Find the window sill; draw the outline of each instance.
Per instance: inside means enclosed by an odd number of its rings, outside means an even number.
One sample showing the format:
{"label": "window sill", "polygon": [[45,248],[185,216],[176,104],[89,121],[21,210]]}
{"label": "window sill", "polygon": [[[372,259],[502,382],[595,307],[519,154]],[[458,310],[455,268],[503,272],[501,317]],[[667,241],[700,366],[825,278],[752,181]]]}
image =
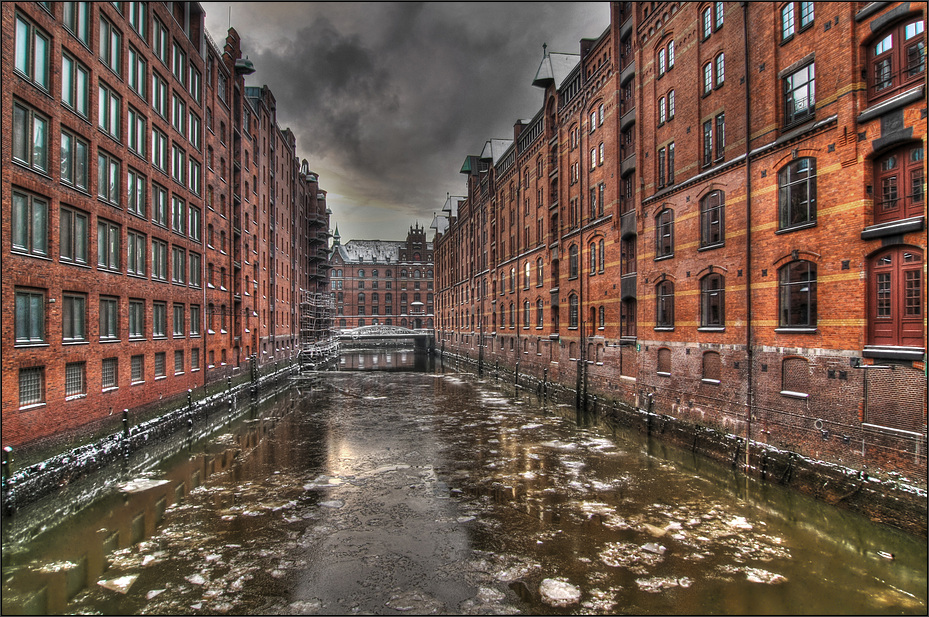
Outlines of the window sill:
{"label": "window sill", "polygon": [[105,393],[118,390],[118,386],[112,386],[110,387],[106,387],[102,388],[102,393]]}
{"label": "window sill", "polygon": [[778,328],[774,328],[776,333],[798,334],[813,334],[818,332],[818,328],[814,327],[782,327]]}
{"label": "window sill", "polygon": [[139,380],[141,381],[135,381],[130,383],[131,387],[135,386],[144,385],[146,382],[143,380]]}
{"label": "window sill", "polygon": [[668,255],[659,256],[654,258],[654,261],[660,261],[670,259],[674,257],[674,253],[672,253]]}
{"label": "window sill", "polygon": [[106,344],[121,343],[122,341],[123,340],[117,338],[113,338],[111,339],[100,339],[99,342],[101,344]]}
{"label": "window sill", "polygon": [[672,373],[668,372],[657,371],[657,375],[665,377],[669,377],[672,375],[670,374]]}
{"label": "window sill", "polygon": [[36,403],[20,407],[18,411],[30,411],[41,408],[46,406],[45,401],[40,403]]}
{"label": "window sill", "polygon": [[797,399],[808,399],[810,395],[807,393],[802,393],[790,391],[780,391],[780,394],[785,397]]}
{"label": "window sill", "polygon": [[84,398],[87,396],[86,392],[84,393],[66,396],[65,399],[66,402],[72,401]]}
{"label": "window sill", "polygon": [[710,379],[705,378],[701,379],[702,383],[714,385],[718,385],[721,383],[720,380],[716,379]]}
{"label": "window sill", "polygon": [[62,345],[65,346],[74,346],[87,345],[90,343],[85,338],[80,340],[63,340]]}
{"label": "window sill", "polygon": [[654,326],[654,331],[659,332],[672,332],[676,329],[675,328],[674,326],[656,326],[655,328]]}
{"label": "window sill", "polygon": [[780,229],[774,231],[775,235],[779,235],[814,227],[817,225],[817,221],[813,219],[813,221]]}
{"label": "window sill", "polygon": [[698,332],[725,332],[725,326],[702,326],[697,328]]}
{"label": "window sill", "polygon": [[697,250],[700,252],[712,250],[724,247],[725,245],[725,241],[721,241],[723,242],[718,242],[699,247]]}

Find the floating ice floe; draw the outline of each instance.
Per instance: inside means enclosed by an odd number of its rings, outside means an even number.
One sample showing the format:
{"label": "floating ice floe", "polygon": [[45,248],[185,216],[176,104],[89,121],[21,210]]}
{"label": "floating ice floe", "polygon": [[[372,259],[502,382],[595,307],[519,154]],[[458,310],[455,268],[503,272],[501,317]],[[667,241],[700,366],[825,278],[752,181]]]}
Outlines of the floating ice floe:
{"label": "floating ice floe", "polygon": [[111,590],[122,594],[126,594],[131,586],[138,579],[138,574],[133,574],[111,579],[98,581],[98,585]]}
{"label": "floating ice floe", "polygon": [[745,530],[752,530],[753,526],[749,523],[747,521],[745,517],[736,517],[727,523],[729,526],[736,529]]}
{"label": "floating ice floe", "polygon": [[318,506],[329,508],[336,509],[344,507],[344,502],[340,500],[333,500],[331,501],[320,502]]}
{"label": "floating ice floe", "polygon": [[456,519],[458,523],[464,523],[469,522],[475,520],[475,516],[461,516]]}
{"label": "floating ice floe", "polygon": [[640,590],[651,593],[659,593],[665,589],[676,587],[682,587],[686,588],[692,585],[691,579],[684,577],[679,578],[671,577],[653,577],[649,579],[636,579],[636,583]]}
{"label": "floating ice floe", "polygon": [[147,600],[151,600],[156,597],[162,593],[167,590],[164,588],[160,589],[157,589],[148,591],[146,594],[146,598]]}
{"label": "floating ice floe", "polygon": [[778,584],[786,582],[787,578],[780,574],[770,572],[762,569],[746,567],[744,570],[747,580],[751,582],[770,584]]}
{"label": "floating ice floe", "polygon": [[118,486],[119,489],[128,493],[134,493],[143,492],[150,489],[170,483],[168,480],[158,480],[146,478],[138,478]]}
{"label": "floating ice floe", "polygon": [[580,600],[581,592],[577,587],[563,580],[547,578],[541,582],[539,590],[542,601],[554,607],[564,607],[576,603]]}
{"label": "floating ice floe", "polygon": [[518,427],[522,430],[529,430],[538,428],[544,426],[540,423],[528,423]]}

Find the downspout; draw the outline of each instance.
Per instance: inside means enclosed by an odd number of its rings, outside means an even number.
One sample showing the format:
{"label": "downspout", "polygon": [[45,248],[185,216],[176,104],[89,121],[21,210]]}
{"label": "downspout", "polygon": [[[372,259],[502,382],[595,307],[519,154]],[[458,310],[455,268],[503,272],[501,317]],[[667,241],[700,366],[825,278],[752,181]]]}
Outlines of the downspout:
{"label": "downspout", "polygon": [[746,283],[746,349],[748,369],[747,374],[747,412],[745,455],[745,470],[750,467],[750,451],[754,388],[753,381],[754,360],[753,356],[752,295],[752,239],[751,235],[752,215],[751,130],[751,86],[750,81],[751,69],[748,21],[749,11],[749,2],[741,2],[743,17],[743,35],[745,66],[745,89],[746,147],[745,151],[746,187],[746,263],[747,278]]}

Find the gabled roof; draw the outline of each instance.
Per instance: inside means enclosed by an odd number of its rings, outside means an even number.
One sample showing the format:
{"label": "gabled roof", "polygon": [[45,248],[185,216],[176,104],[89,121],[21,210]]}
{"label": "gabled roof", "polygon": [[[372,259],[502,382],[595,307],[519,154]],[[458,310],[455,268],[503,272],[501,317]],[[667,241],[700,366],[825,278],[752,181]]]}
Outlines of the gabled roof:
{"label": "gabled roof", "polygon": [[553,82],[557,90],[560,89],[565,79],[580,62],[580,54],[573,54],[551,53],[544,56],[536,75],[531,85],[545,88]]}
{"label": "gabled roof", "polygon": [[480,158],[486,160],[491,160],[494,166],[513,143],[513,140],[501,139],[491,139],[486,142]]}

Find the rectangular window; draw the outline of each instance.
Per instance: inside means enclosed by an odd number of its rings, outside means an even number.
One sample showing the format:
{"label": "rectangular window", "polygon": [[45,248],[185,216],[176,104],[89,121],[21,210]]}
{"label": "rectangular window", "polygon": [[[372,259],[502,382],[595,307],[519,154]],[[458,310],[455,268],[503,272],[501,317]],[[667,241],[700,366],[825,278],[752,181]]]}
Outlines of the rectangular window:
{"label": "rectangular window", "polygon": [[63,25],[79,40],[85,45],[89,45],[90,41],[89,34],[89,2],[63,2],[62,19]]}
{"label": "rectangular window", "polygon": [[28,194],[13,192],[12,197],[13,206],[12,217],[12,247],[15,252],[23,252],[38,256],[46,256],[48,252],[48,235],[47,231],[48,217],[48,205],[45,200]]}
{"label": "rectangular window", "polygon": [[665,175],[666,153],[666,148],[660,148],[658,154],[658,187],[660,188],[665,186]]}
{"label": "rectangular window", "polygon": [[789,125],[803,120],[814,115],[815,108],[815,76],[814,65],[810,64],[786,77],[784,81],[785,103],[785,124]]}
{"label": "rectangular window", "polygon": [[154,238],[152,241],[152,280],[167,281],[167,244]]}
{"label": "rectangular window", "polygon": [[168,169],[167,136],[153,126],[152,131],[152,163],[163,172],[167,173]]}
{"label": "rectangular window", "polygon": [[33,24],[17,14],[15,20],[15,45],[14,68],[23,77],[46,91],[49,89],[49,60],[50,38]]}
{"label": "rectangular window", "polygon": [[810,25],[814,20],[814,2],[810,1],[800,2],[800,28],[803,29]]}
{"label": "rectangular window", "polygon": [[103,390],[114,389],[118,387],[118,358],[107,358],[102,360],[102,368],[101,372],[102,388]]}
{"label": "rectangular window", "polygon": [[198,70],[191,64],[189,67],[188,91],[196,102],[200,104],[201,98],[201,76]]}
{"label": "rectangular window", "polygon": [[146,147],[146,119],[141,113],[130,106],[128,114],[128,132],[128,145],[131,150],[144,158],[147,156]]}
{"label": "rectangular window", "polygon": [[98,254],[98,269],[118,272],[120,269],[120,226],[110,222],[98,218],[98,232],[97,236]]}
{"label": "rectangular window", "polygon": [[191,348],[191,371],[196,371],[200,369],[199,352],[200,350],[197,348]]}
{"label": "rectangular window", "polygon": [[152,71],[152,104],[154,111],[164,118],[167,118],[167,99],[168,91],[166,81],[157,72]]}
{"label": "rectangular window", "polygon": [[165,352],[159,352],[155,354],[155,375],[156,379],[162,377],[166,377],[166,356]]}
{"label": "rectangular window", "polygon": [[62,338],[64,342],[77,342],[86,340],[86,298],[82,295],[64,293],[62,299]]}
{"label": "rectangular window", "polygon": [[189,237],[196,242],[201,242],[201,211],[197,206],[190,205],[188,209],[188,227]]}
{"label": "rectangular window", "polygon": [[63,52],[62,57],[62,89],[61,96],[63,104],[86,119],[88,115],[90,75],[88,69],[68,55]]}
{"label": "rectangular window", "polygon": [[40,115],[33,110],[18,103],[13,104],[13,139],[12,150],[13,160],[23,164],[34,170],[47,174],[49,170],[49,156],[48,147],[49,125],[48,119]]}
{"label": "rectangular window", "polygon": [[667,158],[667,185],[671,185],[674,183],[675,167],[675,145],[673,141],[668,145]]}
{"label": "rectangular window", "polygon": [[712,163],[713,151],[713,124],[711,120],[707,120],[703,125],[703,165],[707,166]]}
{"label": "rectangular window", "polygon": [[119,338],[118,327],[118,319],[119,315],[117,298],[101,296],[99,300],[99,337],[101,341],[116,340]]}
{"label": "rectangular window", "polygon": [[724,54],[720,53],[714,60],[715,70],[715,81],[716,79],[715,87],[718,88],[723,85],[724,81]]}
{"label": "rectangular window", "polygon": [[82,362],[66,363],[65,382],[65,397],[74,397],[86,394],[86,363]]}
{"label": "rectangular window", "polygon": [[196,162],[192,157],[189,161],[188,180],[189,184],[189,188],[194,194],[199,195],[201,194],[201,168],[200,163]]}
{"label": "rectangular window", "polygon": [[127,234],[127,273],[139,276],[146,276],[146,236],[137,232],[129,231]]}
{"label": "rectangular window", "polygon": [[166,28],[157,17],[152,17],[153,31],[153,35],[152,48],[155,54],[164,65],[168,66],[168,37]]}
{"label": "rectangular window", "polygon": [[101,16],[100,20],[99,43],[99,53],[101,61],[119,76],[120,73],[120,66],[121,34],[105,17]]}
{"label": "rectangular window", "polygon": [[144,39],[146,34],[146,20],[145,22],[146,15],[145,11],[146,7],[144,2],[133,1],[127,3],[128,20],[132,28]]}
{"label": "rectangular window", "polygon": [[187,62],[186,55],[183,51],[178,43],[174,41],[173,48],[173,73],[176,79],[182,84],[186,83],[186,79]]}
{"label": "rectangular window", "polygon": [[172,283],[185,284],[186,266],[185,253],[184,249],[176,246],[172,247]]}
{"label": "rectangular window", "polygon": [[97,180],[98,196],[101,200],[108,203],[113,206],[120,207],[120,193],[121,165],[120,160],[98,148],[98,176]]}
{"label": "rectangular window", "polygon": [[176,337],[181,337],[185,336],[184,304],[173,304],[173,335]]}
{"label": "rectangular window", "polygon": [[131,383],[139,383],[144,381],[144,355],[135,355],[131,357]]}
{"label": "rectangular window", "polygon": [[172,144],[172,176],[175,181],[182,185],[185,185],[186,159],[186,155],[184,151],[175,144]]}
{"label": "rectangular window", "polygon": [[117,94],[101,81],[98,88],[98,126],[112,137],[118,141],[120,140],[120,121],[121,99]]}
{"label": "rectangular window", "polygon": [[189,256],[189,276],[188,280],[191,287],[199,288],[201,285],[201,259],[199,254],[190,251]]}
{"label": "rectangular window", "polygon": [[705,95],[711,92],[713,87],[713,68],[711,63],[707,63],[703,68],[703,94]]}
{"label": "rectangular window", "polygon": [[146,78],[146,62],[143,55],[133,47],[129,45],[128,74],[127,82],[131,89],[144,99],[146,98],[145,90]]}
{"label": "rectangular window", "polygon": [[146,178],[136,171],[130,168],[127,177],[127,198],[127,208],[129,212],[145,218],[147,212],[146,203]]}
{"label": "rectangular window", "polygon": [[129,305],[129,330],[128,335],[130,339],[140,339],[144,338],[144,326],[145,304],[143,300],[130,300]]}
{"label": "rectangular window", "polygon": [[88,143],[62,128],[61,135],[60,169],[62,182],[84,191],[88,190],[89,153],[90,149]]}
{"label": "rectangular window", "polygon": [[40,344],[45,342],[45,292],[36,290],[15,290],[15,344]]}
{"label": "rectangular window", "polygon": [[673,40],[668,43],[668,69],[673,68],[675,61],[675,49],[674,42]]}
{"label": "rectangular window", "polygon": [[715,137],[716,141],[715,157],[718,161],[724,158],[725,150],[725,113],[721,113],[716,116],[715,123],[716,133]]}
{"label": "rectangular window", "polygon": [[793,36],[795,31],[794,10],[793,2],[789,2],[781,9],[782,35],[782,40],[786,40]]}
{"label": "rectangular window", "polygon": [[199,305],[190,305],[190,336],[200,336],[200,309]]}
{"label": "rectangular window", "polygon": [[[200,117],[192,111],[189,113],[189,119],[188,126],[189,130],[188,139],[190,142],[198,151],[201,150],[201,135],[202,133]],[[247,157],[246,159],[246,167],[247,165]]]}
{"label": "rectangular window", "polygon": [[167,190],[160,186],[153,183],[153,212],[152,221],[157,224],[166,227],[168,218],[168,205]]}
{"label": "rectangular window", "polygon": [[184,350],[175,350],[174,357],[174,367],[175,375],[184,373]]}
{"label": "rectangular window", "polygon": [[181,234],[185,234],[185,225],[186,213],[185,202],[177,196],[172,196],[172,223],[171,227],[173,231]]}
{"label": "rectangular window", "polygon": [[60,232],[59,237],[60,261],[86,265],[87,261],[88,227],[88,214],[63,206],[60,211]]}
{"label": "rectangular window", "polygon": [[158,338],[164,338],[166,335],[166,304],[162,302],[153,302],[153,337]]}
{"label": "rectangular window", "polygon": [[658,121],[659,125],[663,124],[666,120],[666,101],[665,97],[661,97],[658,102]]}
{"label": "rectangular window", "polygon": [[172,94],[172,126],[182,135],[187,136],[186,128],[187,114],[186,105],[182,97],[176,92]]}
{"label": "rectangular window", "polygon": [[20,369],[19,374],[19,394],[20,408],[43,403],[45,400],[45,367],[32,367]]}

